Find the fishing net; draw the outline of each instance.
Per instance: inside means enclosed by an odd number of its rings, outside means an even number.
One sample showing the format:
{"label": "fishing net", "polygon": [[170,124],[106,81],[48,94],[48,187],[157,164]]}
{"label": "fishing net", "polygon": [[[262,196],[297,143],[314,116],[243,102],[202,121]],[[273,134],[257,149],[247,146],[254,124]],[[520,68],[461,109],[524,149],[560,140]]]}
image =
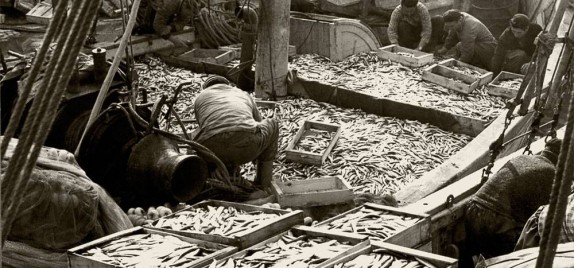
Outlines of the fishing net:
{"label": "fishing net", "polygon": [[14,267],[39,268],[67,268],[68,266],[66,252],[56,252],[35,248],[23,243],[10,241],[6,241],[2,253],[2,267],[10,268]]}
{"label": "fishing net", "polygon": [[[26,194],[21,202],[17,217],[8,236],[8,240],[20,242],[32,247],[44,250],[61,251],[109,234],[133,227],[127,216],[101,187],[88,179],[83,171],[78,167],[72,154],[64,150],[46,149],[41,153],[36,166],[26,187]],[[2,179],[9,161],[4,160],[1,164],[1,171]],[[9,159],[14,146],[9,146],[6,157]]]}

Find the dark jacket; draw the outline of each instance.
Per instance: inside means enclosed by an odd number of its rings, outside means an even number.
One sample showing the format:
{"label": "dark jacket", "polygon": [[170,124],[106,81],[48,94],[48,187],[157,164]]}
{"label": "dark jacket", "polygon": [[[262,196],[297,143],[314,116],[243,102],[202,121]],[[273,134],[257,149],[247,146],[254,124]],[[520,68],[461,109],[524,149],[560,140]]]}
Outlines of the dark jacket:
{"label": "dark jacket", "polygon": [[157,8],[154,20],[153,21],[153,28],[155,32],[165,38],[167,38],[171,32],[182,31],[185,25],[190,24],[193,17],[193,12],[192,7],[184,2],[189,0],[163,0]]}
{"label": "dark jacket", "polygon": [[535,23],[531,23],[527,32],[519,39],[516,38],[509,27],[502,33],[498,41],[498,44],[495,50],[494,56],[492,60],[492,70],[495,74],[499,73],[502,69],[505,58],[507,52],[513,50],[523,50],[528,56],[532,56],[536,47],[534,43],[535,39],[542,30],[541,26]]}
{"label": "dark jacket", "polygon": [[[475,55],[476,50],[493,52],[496,46],[497,42],[496,40],[486,26],[480,21],[471,15],[464,12],[462,12],[463,16],[463,20],[459,28],[454,30],[450,31],[445,42],[445,47],[449,49],[455,46],[460,41],[460,52],[461,54],[459,60],[469,64]],[[483,57],[491,58],[491,55],[479,55]]]}
{"label": "dark jacket", "polygon": [[472,198],[472,202],[476,202],[501,215],[510,217],[519,223],[524,224],[528,219],[540,206],[548,203],[555,172],[555,165],[548,158],[541,155],[521,155],[510,160],[480,188]]}

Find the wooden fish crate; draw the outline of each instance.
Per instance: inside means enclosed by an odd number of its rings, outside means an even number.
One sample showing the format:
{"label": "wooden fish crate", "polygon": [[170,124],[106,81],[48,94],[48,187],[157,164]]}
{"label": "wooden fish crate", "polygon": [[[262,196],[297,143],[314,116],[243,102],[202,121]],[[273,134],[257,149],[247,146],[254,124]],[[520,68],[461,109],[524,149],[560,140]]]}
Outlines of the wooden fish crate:
{"label": "wooden fish crate", "polygon": [[53,9],[51,4],[45,2],[41,2],[36,5],[27,13],[26,14],[26,20],[29,22],[45,25],[48,25],[53,15]]}
{"label": "wooden fish crate", "polygon": [[[285,150],[286,158],[291,161],[305,164],[322,165],[340,137],[341,129],[340,125],[311,121],[305,121],[293,139]],[[299,143],[308,136],[319,133],[318,131],[326,131],[332,133],[330,142],[328,144],[321,153],[310,152],[302,150],[296,149]]]}
{"label": "wooden fish crate", "polygon": [[[329,232],[311,227],[303,226],[295,226],[290,230],[277,235],[234,254],[222,259],[216,261],[209,267],[213,268],[236,267],[231,264],[234,260],[248,258],[259,252],[267,247],[273,247],[277,246],[278,250],[286,248],[283,244],[287,244],[296,243],[306,238],[324,238],[351,245],[350,247],[337,253],[332,253],[333,256],[325,259],[322,263],[314,263],[315,266],[310,267],[320,268],[323,267],[323,263],[327,263],[331,259],[341,255],[345,256],[365,247],[364,243],[367,242],[367,237],[359,235],[339,232]],[[285,253],[283,256],[287,257],[299,255],[308,254],[310,258],[315,253],[320,254],[318,253],[328,251],[328,250],[316,248],[318,249],[316,250],[310,248],[300,253],[296,252],[292,255]],[[290,234],[298,238],[291,240]],[[275,267],[284,267],[286,266],[277,264]],[[289,267],[301,267],[294,264]],[[303,235],[306,237],[298,237]]]}
{"label": "wooden fish crate", "polygon": [[[425,267],[450,268],[458,268],[458,261],[455,259],[439,255],[382,242],[365,241],[353,249],[357,250],[353,252],[348,252],[348,254],[340,255],[325,262],[322,267],[326,268],[330,268],[353,261],[366,265],[370,263],[369,254],[383,254],[386,262],[381,262],[372,266],[373,267],[424,267],[415,265],[413,262],[417,262]],[[408,261],[413,264],[402,263],[402,265],[394,264],[396,262],[401,262],[403,261]]]}
{"label": "wooden fish crate", "polygon": [[271,101],[255,100],[256,104],[259,109],[262,118],[275,117],[279,113],[278,108],[277,102]]}
{"label": "wooden fish crate", "polygon": [[[298,224],[302,224],[304,216],[302,211],[298,210],[292,211],[278,209],[274,209],[238,203],[215,200],[208,200],[199,203],[170,215],[161,218],[151,223],[147,228],[163,231],[206,241],[210,241],[222,244],[234,246],[243,249],[279,233],[285,231]],[[212,234],[201,231],[197,231],[186,229],[176,229],[164,227],[157,227],[167,220],[177,218],[181,216],[187,226],[191,226],[197,223],[186,217],[195,209],[200,208],[209,210],[209,207],[216,208],[220,207],[227,208],[232,208],[236,210],[241,210],[250,213],[262,212],[268,214],[275,214],[279,216],[259,222],[258,226],[251,228],[246,228],[228,235],[220,234]],[[214,221],[217,219],[210,219]]]}
{"label": "wooden fish crate", "polygon": [[[430,240],[430,219],[428,215],[411,213],[397,208],[370,203],[365,203],[364,205],[353,209],[317,224],[314,227],[331,230],[338,230],[367,235],[374,241],[381,241],[407,247],[416,247],[421,245]],[[380,211],[380,217],[369,223],[360,224],[360,221],[352,222],[369,213],[375,213]],[[334,224],[341,222],[345,219],[353,219],[342,225],[343,228],[335,228]],[[400,218],[402,223],[391,226],[391,224],[397,223]],[[382,228],[380,232],[377,232],[376,228]],[[381,232],[385,232],[383,236]]]}
{"label": "wooden fish crate", "polygon": [[186,263],[186,267],[202,267],[212,262],[213,259],[221,259],[237,252],[237,248],[232,246],[224,245],[211,242],[194,239],[160,231],[139,227],[135,227],[130,229],[112,234],[68,250],[67,254],[69,266],[71,268],[97,268],[126,267],[124,266],[110,264],[89,256],[81,255],[91,249],[103,246],[107,244],[132,235],[145,234],[157,234],[163,236],[169,236],[174,237],[182,241],[197,245],[214,251],[214,252],[196,260]]}
{"label": "wooden fish crate", "polygon": [[505,87],[499,84],[500,82],[508,80],[517,79],[522,79],[525,77],[522,75],[503,71],[487,85],[488,94],[507,98],[511,99],[516,97],[519,88],[515,88]]}
{"label": "wooden fish crate", "polygon": [[423,70],[422,79],[429,82],[437,84],[449,89],[459,92],[463,93],[468,94],[475,90],[479,85],[479,80],[465,75],[459,72],[453,70],[441,65],[435,64],[428,67]]}
{"label": "wooden fish crate", "polygon": [[[433,62],[434,56],[431,54],[412,49],[407,48],[396,45],[391,45],[380,48],[377,52],[378,57],[383,59],[387,59],[410,67],[414,67],[418,68]],[[405,55],[397,54],[400,52],[405,53],[409,53],[413,55],[413,57],[403,56]]]}
{"label": "wooden fish crate", "polygon": [[179,59],[190,62],[202,62],[218,64],[225,64],[233,60],[234,56],[233,52],[224,50],[216,49],[203,49],[197,48],[176,57]]}
{"label": "wooden fish crate", "polygon": [[453,68],[459,67],[466,68],[481,74],[479,76],[475,76],[464,74],[460,72],[456,71],[459,73],[470,78],[476,79],[480,80],[479,81],[478,87],[479,86],[487,85],[493,78],[493,73],[489,71],[483,69],[470,64],[465,63],[454,59],[448,59],[438,63],[438,65],[444,66],[454,70],[457,71]]}
{"label": "wooden fish crate", "polygon": [[351,185],[348,182],[341,178],[336,176],[321,177],[323,178],[295,181],[289,181],[285,182],[275,181],[272,182],[272,189],[277,198],[278,203],[283,207],[306,207],[330,205],[348,202],[353,200],[354,196]]}
{"label": "wooden fish crate", "polygon": [[[220,50],[231,51],[233,52],[233,60],[238,59],[240,59],[241,55],[241,43],[237,44],[232,44],[227,46],[223,46],[219,47]],[[292,57],[296,55],[296,47],[293,45],[289,45],[288,48],[288,57]]]}

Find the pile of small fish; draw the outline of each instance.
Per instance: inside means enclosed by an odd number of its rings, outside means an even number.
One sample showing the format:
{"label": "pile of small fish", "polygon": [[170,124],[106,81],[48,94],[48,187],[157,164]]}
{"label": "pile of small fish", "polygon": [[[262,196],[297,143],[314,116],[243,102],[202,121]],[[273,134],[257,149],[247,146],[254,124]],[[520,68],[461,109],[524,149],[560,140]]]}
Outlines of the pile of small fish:
{"label": "pile of small fish", "polygon": [[305,131],[301,138],[295,145],[293,149],[295,150],[299,150],[313,153],[322,154],[329,145],[332,139],[334,133],[329,131],[323,130],[314,129],[310,129]]}
{"label": "pile of small fish", "polygon": [[275,242],[269,243],[259,248],[251,248],[244,256],[235,258],[230,258],[216,265],[209,266],[212,268],[242,268],[255,267],[259,268],[280,267],[291,267],[296,268],[313,267],[339,254],[352,247],[350,244],[319,236],[310,236],[304,235],[296,237],[289,232]]}
{"label": "pile of small fish", "polygon": [[404,57],[408,57],[412,58],[416,56],[412,53],[404,52],[397,52],[394,54],[397,54]]}
{"label": "pile of small fish", "polygon": [[464,74],[468,76],[479,77],[483,75],[484,74],[476,70],[472,69],[468,67],[458,66],[454,66],[446,66],[456,71]]}
{"label": "pile of small fish", "polygon": [[411,217],[403,215],[395,215],[382,210],[377,210],[363,206],[361,209],[356,212],[347,214],[340,218],[324,224],[316,225],[315,227],[354,233],[368,236],[373,240],[378,241],[382,241],[395,234],[415,224],[421,220],[420,218]]}
{"label": "pile of small fish", "polygon": [[260,114],[262,118],[273,118],[275,115],[275,109],[273,108],[261,106],[258,106],[258,109]]}
{"label": "pile of small fish", "polygon": [[193,207],[179,212],[167,217],[161,218],[156,222],[152,224],[153,227],[198,233],[216,235],[228,237],[235,236],[239,236],[259,226],[268,224],[275,219],[280,216],[279,214],[267,213],[260,211],[245,211],[231,207],[218,206],[220,207],[207,206],[207,209],[200,207]]}
{"label": "pile of small fish", "polygon": [[374,249],[370,254],[363,254],[358,256],[352,260],[343,263],[339,263],[334,266],[334,268],[428,268],[435,268],[436,266],[428,262],[416,257],[407,256],[379,248],[380,249]]}
{"label": "pile of small fish", "polygon": [[497,81],[499,82],[493,85],[499,86],[505,88],[516,89],[520,88],[520,87],[522,83],[522,78],[513,78],[515,79],[510,79],[501,81]]}
{"label": "pile of small fish", "polygon": [[147,234],[133,234],[110,242],[98,247],[91,248],[80,255],[114,266],[129,267],[188,267],[191,262],[195,261],[215,252],[216,250],[207,248],[191,243],[183,241],[171,235]]}
{"label": "pile of small fish", "polygon": [[[325,176],[341,176],[354,186],[354,192],[378,194],[396,192],[404,185],[436,167],[464,147],[472,138],[468,136],[444,131],[434,126],[411,120],[405,120],[369,114],[357,109],[348,109],[307,99],[289,99],[278,102],[273,112],[269,111],[280,123],[279,153],[274,164],[274,174],[283,181],[303,180]],[[396,96],[404,96],[409,99],[414,99],[427,106],[445,105],[451,111],[458,114],[477,113],[484,117],[490,118],[497,116],[498,110],[489,108],[489,111],[472,108],[478,106],[488,106],[483,102],[494,99],[487,94],[473,92],[467,95],[443,92],[441,86],[421,86],[424,82],[409,80],[415,73],[410,69],[381,60],[375,54],[373,59],[368,53],[357,56],[352,56],[340,64],[353,66],[345,69],[352,69],[361,66],[361,73],[366,74],[368,66],[378,69],[385,68],[392,70],[387,76],[396,76],[397,81],[406,81],[405,89],[412,87],[408,92],[397,92]],[[155,58],[145,58],[146,64],[137,64],[141,85],[149,88],[149,100],[153,101],[163,94],[172,94],[178,84],[191,79],[196,83],[182,91],[175,108],[182,119],[193,118],[193,104],[195,96],[199,93],[199,86],[208,76],[204,74],[197,74],[181,69],[169,67]],[[284,152],[306,119],[321,122],[339,124],[341,128],[341,134],[337,143],[322,166],[308,165],[286,161]],[[243,176],[250,179],[255,178],[255,169],[253,165],[245,164],[242,171]],[[260,107],[263,117],[270,117],[265,110],[273,110]],[[186,123],[186,129],[189,131],[198,126]],[[372,62],[367,65],[362,65],[361,61],[365,58]],[[336,65],[328,61],[326,65]],[[387,85],[392,88],[397,83]]]}
{"label": "pile of small fish", "polygon": [[298,76],[323,83],[379,97],[445,111],[455,114],[490,121],[499,115],[505,108],[505,98],[488,95],[486,87],[479,87],[470,94],[462,94],[432,83],[421,80],[423,68],[415,68],[405,67],[397,63],[379,58],[376,52],[366,52],[353,55],[339,62],[333,62],[328,59],[318,55],[308,54],[295,56],[289,66],[297,71]]}

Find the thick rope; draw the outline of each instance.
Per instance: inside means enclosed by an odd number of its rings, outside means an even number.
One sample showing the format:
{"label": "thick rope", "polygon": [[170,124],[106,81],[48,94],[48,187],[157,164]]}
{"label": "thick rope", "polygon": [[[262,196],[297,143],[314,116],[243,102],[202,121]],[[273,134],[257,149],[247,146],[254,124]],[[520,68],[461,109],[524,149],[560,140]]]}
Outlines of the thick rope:
{"label": "thick rope", "polygon": [[[556,168],[556,172],[551,193],[547,216],[544,223],[545,227],[542,234],[539,252],[536,267],[551,267],[557,245],[557,241],[561,224],[563,220],[564,214],[566,207],[566,200],[569,193],[572,182],[573,170],[572,164],[568,165],[566,163],[573,163],[574,159],[574,143],[572,142],[574,130],[574,94],[570,94],[570,103],[567,123],[564,138],[561,146],[561,150]],[[570,64],[570,76],[574,75],[574,68]],[[554,228],[556,224],[558,227]],[[569,89],[572,91],[572,87]]]}
{"label": "thick rope", "polygon": [[40,71],[51,43],[55,39],[55,35],[58,30],[63,27],[65,9],[67,5],[66,1],[61,0],[55,8],[53,19],[49,24],[43,42],[34,59],[32,65],[28,78],[24,81],[22,90],[15,106],[8,125],[5,131],[3,140],[0,146],[0,158],[3,159],[7,150],[9,142],[14,135],[20,122],[29,96],[32,90],[32,87]]}
{"label": "thick rope", "polygon": [[[35,99],[23,129],[21,139],[16,147],[14,154],[15,158],[11,159],[2,183],[2,191],[9,193],[7,202],[2,204],[6,209],[2,208],[2,220],[4,228],[2,235],[2,246],[6,239],[17,214],[20,204],[21,196],[25,194],[25,189],[43,144],[47,136],[49,127],[55,118],[56,111],[68,84],[74,64],[87,35],[92,21],[96,14],[99,1],[83,1],[73,3],[71,10],[72,18],[67,18],[61,33],[58,45],[61,49],[55,51],[53,59],[50,63],[45,77],[50,79],[47,83],[44,79],[40,85],[44,86],[48,83],[48,87],[42,87],[41,96]],[[3,192],[2,197],[6,196]]]}

